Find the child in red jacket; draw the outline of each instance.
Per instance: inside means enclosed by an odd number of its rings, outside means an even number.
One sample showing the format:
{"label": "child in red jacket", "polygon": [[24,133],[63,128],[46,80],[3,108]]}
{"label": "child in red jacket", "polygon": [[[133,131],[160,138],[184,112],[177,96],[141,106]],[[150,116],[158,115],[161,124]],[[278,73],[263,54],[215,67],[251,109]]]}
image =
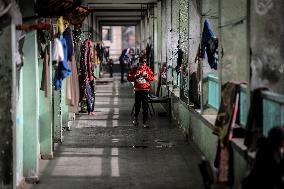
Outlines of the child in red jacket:
{"label": "child in red jacket", "polygon": [[135,100],[135,115],[134,113],[135,119],[133,120],[133,124],[138,127],[138,117],[142,102],[143,116],[143,126],[144,128],[148,128],[147,122],[148,120],[148,96],[150,88],[150,81],[153,81],[154,79],[153,71],[147,66],[147,58],[143,58],[142,61],[138,67],[136,67],[128,73],[128,81],[133,82],[134,82]]}

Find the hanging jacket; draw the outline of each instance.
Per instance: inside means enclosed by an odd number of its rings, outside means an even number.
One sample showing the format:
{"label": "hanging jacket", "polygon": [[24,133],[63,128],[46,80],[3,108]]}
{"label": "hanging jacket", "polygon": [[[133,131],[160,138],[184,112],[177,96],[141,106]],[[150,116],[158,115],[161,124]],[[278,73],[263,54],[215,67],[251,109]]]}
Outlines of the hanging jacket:
{"label": "hanging jacket", "polygon": [[62,58],[61,46],[58,44],[58,40],[55,39],[55,44],[59,45],[57,46],[55,46],[54,51],[59,50],[58,55],[55,55],[54,53],[53,60],[59,60],[57,69],[55,71],[54,82],[55,90],[57,90],[61,89],[62,81],[65,78],[71,75],[72,74],[68,64],[67,55],[67,47],[66,40],[62,37],[60,40],[60,41],[62,45],[63,51],[63,56],[64,54],[63,60],[61,60]]}
{"label": "hanging jacket", "polygon": [[144,90],[149,90],[150,88],[150,81],[153,81],[154,79],[154,75],[151,69],[145,64],[141,65],[143,66],[136,67],[128,73],[128,78],[127,76],[128,81],[133,82],[134,82],[134,89],[135,91]]}
{"label": "hanging jacket", "polygon": [[74,50],[72,38],[72,33],[70,28],[68,26],[63,33],[63,36],[66,41],[68,52],[68,60],[71,61],[72,61],[72,57],[74,53]]}
{"label": "hanging jacket", "polygon": [[201,45],[201,55],[200,53],[201,58],[205,58],[205,52],[206,52],[208,60],[208,62],[211,68],[217,70],[218,60],[218,40],[215,35],[208,21],[206,20],[205,20],[202,34]]}

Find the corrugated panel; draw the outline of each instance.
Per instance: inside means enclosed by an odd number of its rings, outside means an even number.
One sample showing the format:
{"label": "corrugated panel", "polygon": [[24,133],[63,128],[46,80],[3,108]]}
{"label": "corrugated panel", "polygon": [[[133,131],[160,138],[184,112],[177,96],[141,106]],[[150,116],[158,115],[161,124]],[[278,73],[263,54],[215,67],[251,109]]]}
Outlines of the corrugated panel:
{"label": "corrugated panel", "polygon": [[219,107],[219,86],[218,82],[214,79],[210,77],[208,77],[208,104],[212,107],[216,109],[220,108]]}
{"label": "corrugated panel", "polygon": [[240,102],[239,100],[240,104],[239,103],[240,112],[239,116],[241,126],[245,126],[246,125],[247,117],[247,109],[248,111],[247,102],[247,97],[246,90],[245,88],[241,86],[240,95]]}
{"label": "corrugated panel", "polygon": [[281,125],[281,121],[283,125],[284,123],[283,113],[284,107],[283,103],[281,108],[281,104],[271,100],[263,98],[263,133],[266,137],[271,128],[277,125]]}

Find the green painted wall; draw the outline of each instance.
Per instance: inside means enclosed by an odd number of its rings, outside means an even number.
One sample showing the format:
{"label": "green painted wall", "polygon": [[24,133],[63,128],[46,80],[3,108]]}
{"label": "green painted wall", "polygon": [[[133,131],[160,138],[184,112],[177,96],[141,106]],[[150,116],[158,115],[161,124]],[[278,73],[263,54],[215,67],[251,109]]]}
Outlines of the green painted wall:
{"label": "green painted wall", "polygon": [[38,174],[39,162],[39,100],[39,89],[38,66],[37,41],[37,36],[35,30],[26,34],[25,41],[23,49],[24,56],[23,77],[23,105],[24,109],[23,118],[24,135],[23,166],[23,173],[25,177],[30,178],[36,178]]}
{"label": "green painted wall", "polygon": [[17,89],[16,106],[16,155],[17,153],[16,160],[16,169],[15,167],[16,173],[16,181],[17,185],[20,183],[23,177],[23,109],[23,69],[17,71]]}
{"label": "green painted wall", "polygon": [[66,100],[66,93],[67,83],[67,79],[65,78],[62,82],[61,97],[61,102],[62,118],[62,123],[63,127],[66,127],[68,123],[69,117],[68,105],[65,103],[67,103]]}
{"label": "green painted wall", "polygon": [[[45,91],[39,90],[39,108],[40,106],[39,113],[39,118],[40,138],[40,153],[42,158],[45,159],[51,159],[53,156],[53,152],[52,147],[53,143],[52,138],[52,129],[53,125],[52,118],[53,118],[52,113],[52,86],[51,67],[49,67],[49,76],[48,95],[49,96],[45,97]],[[39,77],[38,77],[41,84],[42,78],[42,73],[44,65],[43,63],[43,59],[39,59],[39,62],[38,67],[39,71],[38,73]],[[52,65],[50,60],[49,64]]]}
{"label": "green painted wall", "polygon": [[[217,136],[213,134],[213,125],[208,121],[200,114],[194,110],[190,108],[182,101],[179,98],[172,94],[172,116],[173,120],[182,131],[183,131],[184,135],[194,142],[205,156],[211,163],[213,166],[217,149]],[[234,179],[235,183],[233,188],[238,189],[242,180],[246,174],[248,169],[248,162],[245,156],[245,152],[240,149],[237,145],[232,145],[234,146],[233,150],[234,166]],[[164,105],[165,109],[167,109],[168,105]],[[164,93],[167,91],[163,91]]]}

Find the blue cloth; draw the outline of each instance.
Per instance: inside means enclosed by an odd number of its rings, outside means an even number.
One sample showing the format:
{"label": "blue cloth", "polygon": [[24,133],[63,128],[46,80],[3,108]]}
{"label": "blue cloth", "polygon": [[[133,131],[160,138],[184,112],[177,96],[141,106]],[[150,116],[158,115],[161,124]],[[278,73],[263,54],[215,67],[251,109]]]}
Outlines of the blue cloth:
{"label": "blue cloth", "polygon": [[88,83],[87,83],[86,87],[85,91],[86,89],[85,93],[87,102],[87,109],[88,113],[93,112],[94,110],[94,92],[93,81],[92,81]]}
{"label": "blue cloth", "polygon": [[74,50],[72,38],[71,30],[68,26],[68,29],[67,27],[63,33],[63,36],[66,41],[68,52],[68,60],[71,61],[72,59],[73,53],[74,55]]}
{"label": "blue cloth", "polygon": [[72,73],[70,67],[69,69],[68,60],[67,53],[68,53],[66,41],[62,36],[60,39],[60,40],[62,44],[63,48],[64,55],[64,59],[61,63],[61,60],[58,64],[58,66],[55,72],[54,82],[55,90],[57,90],[61,89],[62,81],[65,78],[71,75]]}
{"label": "blue cloth", "polygon": [[218,40],[213,31],[208,21],[206,20],[205,20],[202,34],[201,47],[201,58],[205,58],[205,53],[207,54],[208,62],[211,68],[217,70],[218,60]]}

